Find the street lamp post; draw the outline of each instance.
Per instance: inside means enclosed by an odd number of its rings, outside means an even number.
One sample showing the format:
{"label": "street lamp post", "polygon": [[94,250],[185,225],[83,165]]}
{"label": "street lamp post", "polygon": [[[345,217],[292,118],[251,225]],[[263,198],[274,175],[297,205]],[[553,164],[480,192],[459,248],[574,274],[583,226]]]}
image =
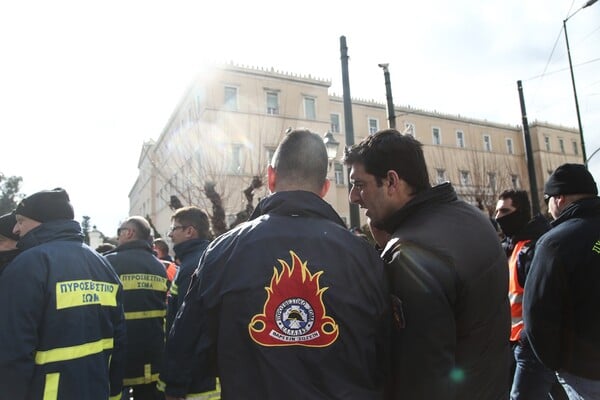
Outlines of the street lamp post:
{"label": "street lamp post", "polygon": [[598,1],[596,0],[590,0],[580,8],[563,20],[563,28],[565,36],[568,57],[570,72],[574,95],[577,118],[580,136],[582,152],[584,163],[587,167],[587,160],[583,132],[577,95],[573,69],[569,43],[567,31],[566,22],[578,12],[583,9],[592,5]]}
{"label": "street lamp post", "polygon": [[388,70],[389,64],[387,63],[383,64],[378,64],[378,66],[382,68],[384,72],[384,76],[386,92],[387,107],[389,128],[394,130],[396,126],[395,119],[395,114],[392,94],[391,83],[389,69]]}
{"label": "street lamp post", "polygon": [[327,155],[329,162],[330,167],[333,162],[336,158],[340,142],[335,139],[332,133],[329,130],[324,136],[323,141],[326,147]]}

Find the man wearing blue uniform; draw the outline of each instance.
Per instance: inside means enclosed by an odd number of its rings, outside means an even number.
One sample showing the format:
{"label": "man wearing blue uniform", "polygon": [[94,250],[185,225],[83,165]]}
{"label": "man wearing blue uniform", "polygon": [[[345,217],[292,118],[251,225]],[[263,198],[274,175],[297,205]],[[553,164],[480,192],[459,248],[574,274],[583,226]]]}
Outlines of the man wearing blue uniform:
{"label": "man wearing blue uniform", "polygon": [[319,136],[306,130],[296,130],[286,135],[276,151],[268,171],[268,185],[272,194],[260,202],[249,221],[215,239],[206,250],[168,338],[165,371],[161,376],[168,399],[180,399],[186,396],[195,371],[206,377],[216,376],[220,378],[222,399],[381,399],[385,379],[389,320],[387,286],[382,263],[373,247],[366,241],[352,234],[331,206],[323,200],[330,184],[326,177],[328,162],[324,143]]}
{"label": "man wearing blue uniform", "polygon": [[62,188],[33,194],[20,202],[16,209],[16,224],[13,231],[20,237],[18,248],[22,251],[5,269],[0,280],[0,397],[8,399],[120,399],[123,374],[125,330],[122,302],[122,287],[116,274],[105,258],[83,243],[83,237],[79,223],[73,220],[74,214],[67,194]]}

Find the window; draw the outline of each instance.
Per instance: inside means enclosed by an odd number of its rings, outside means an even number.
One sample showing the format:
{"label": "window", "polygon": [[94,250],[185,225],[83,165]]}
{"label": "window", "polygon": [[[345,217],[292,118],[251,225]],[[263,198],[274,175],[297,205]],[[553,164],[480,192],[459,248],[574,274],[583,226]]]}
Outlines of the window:
{"label": "window", "polygon": [[484,135],[483,138],[483,147],[484,151],[491,152],[492,150],[491,141],[491,137],[488,135]]}
{"label": "window", "polygon": [[416,134],[416,129],[414,124],[410,122],[405,122],[404,125],[404,134],[412,136],[414,138]]}
{"label": "window", "polygon": [[368,120],[368,124],[369,134],[373,134],[377,132],[379,130],[379,126],[378,119],[373,118],[369,118]]}
{"label": "window", "polygon": [[229,172],[235,174],[239,174],[242,172],[243,162],[243,145],[232,144],[230,149],[231,153],[230,155]]}
{"label": "window", "polygon": [[341,132],[340,123],[340,114],[339,114],[334,113],[330,114],[330,131],[333,133],[339,133]]}
{"label": "window", "polygon": [[471,184],[470,172],[468,171],[460,171],[460,182],[462,186],[467,186]]}
{"label": "window", "polygon": [[544,142],[546,151],[550,152],[551,150],[550,141],[550,137],[548,136],[544,136]]}
{"label": "window", "polygon": [[225,86],[224,91],[224,107],[225,109],[230,111],[234,111],[238,109],[237,98],[238,89],[235,87],[229,86]]}
{"label": "window", "polygon": [[506,141],[507,153],[512,155],[513,154],[514,154],[513,142],[511,138],[506,138]]}
{"label": "window", "polygon": [[315,98],[311,97],[304,97],[304,104],[305,118],[309,120],[316,120],[316,109]]}
{"label": "window", "polygon": [[268,115],[278,115],[279,113],[279,107],[278,94],[279,93],[270,91],[266,93],[266,105],[267,109],[266,111]]}
{"label": "window", "polygon": [[572,144],[573,152],[576,156],[577,155],[579,154],[579,150],[578,143],[576,141],[572,141]]}
{"label": "window", "polygon": [[519,179],[518,175],[513,175],[515,174],[511,175],[511,180],[512,186],[514,189],[518,189],[520,186]]}
{"label": "window", "polygon": [[436,169],[436,182],[439,184],[443,183],[446,181],[445,170],[443,169]]}
{"label": "window", "polygon": [[561,138],[559,138],[558,141],[559,145],[559,149],[562,154],[565,154],[564,140]]}
{"label": "window", "polygon": [[433,145],[440,145],[441,143],[441,133],[439,128],[435,127],[433,127],[432,130],[432,141]]}
{"label": "window", "polygon": [[492,172],[489,172],[488,175],[488,179],[489,187],[493,190],[497,189],[496,188],[496,173]]}
{"label": "window", "polygon": [[334,164],[335,180],[335,184],[338,185],[344,185],[344,165],[340,163],[336,162]]}
{"label": "window", "polygon": [[461,148],[465,148],[464,135],[463,131],[457,130],[456,133],[456,143],[457,147]]}

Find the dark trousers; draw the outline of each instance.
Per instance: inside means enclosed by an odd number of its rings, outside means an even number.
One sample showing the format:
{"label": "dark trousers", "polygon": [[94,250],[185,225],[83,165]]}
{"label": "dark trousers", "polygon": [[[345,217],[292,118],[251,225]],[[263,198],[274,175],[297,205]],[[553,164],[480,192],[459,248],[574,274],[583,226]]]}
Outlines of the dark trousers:
{"label": "dark trousers", "polygon": [[156,382],[150,384],[136,385],[123,388],[123,393],[122,400],[164,400],[164,393],[160,392],[156,387]]}
{"label": "dark trousers", "polygon": [[523,338],[513,344],[513,350],[515,362],[515,369],[510,396],[510,400],[545,400],[547,399],[560,400],[567,398],[557,380],[556,374],[551,370],[545,367],[538,359],[526,338]]}

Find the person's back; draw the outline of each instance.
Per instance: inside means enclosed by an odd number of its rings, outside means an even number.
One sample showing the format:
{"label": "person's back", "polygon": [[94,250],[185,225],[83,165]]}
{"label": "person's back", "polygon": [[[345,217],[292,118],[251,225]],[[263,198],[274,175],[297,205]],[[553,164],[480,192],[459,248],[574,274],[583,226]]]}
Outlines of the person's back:
{"label": "person's back", "polygon": [[140,217],[130,217],[119,229],[118,236],[119,246],[111,252],[107,253],[106,257],[119,276],[123,284],[124,294],[123,298],[128,340],[125,376],[123,382],[124,387],[133,387],[133,399],[144,399],[157,394],[156,385],[164,351],[167,279],[165,270],[162,264],[153,254],[151,245],[148,239],[150,231],[146,221]]}
{"label": "person's back", "polygon": [[[167,370],[164,375],[167,395],[179,398],[186,394],[190,370],[197,364],[202,374],[220,376],[222,399],[381,399],[387,370],[389,311],[387,288],[383,265],[376,252],[366,241],[350,233],[334,210],[322,198],[329,187],[325,179],[327,167],[326,153],[321,137],[306,131],[294,131],[284,139],[274,157],[273,166],[269,167],[269,187],[274,193],[260,202],[250,220],[218,238],[208,246],[172,329],[167,344]],[[295,173],[307,174],[296,180],[290,178]],[[195,356],[188,355],[192,349],[198,351]],[[320,179],[310,179],[315,173]]]}
{"label": "person's back", "polygon": [[[58,218],[45,209],[61,193],[55,190],[42,193],[39,197],[25,199],[22,208],[17,208],[17,230],[21,237],[18,247],[23,251],[6,268],[0,280],[1,317],[0,332],[0,397],[13,399],[53,397],[63,399],[81,398],[90,399],[106,399],[120,394],[123,373],[125,332],[122,302],[122,287],[113,269],[103,257],[84,244],[80,226],[70,215]],[[44,212],[30,212],[39,205]],[[34,226],[30,217],[43,223]]]}

